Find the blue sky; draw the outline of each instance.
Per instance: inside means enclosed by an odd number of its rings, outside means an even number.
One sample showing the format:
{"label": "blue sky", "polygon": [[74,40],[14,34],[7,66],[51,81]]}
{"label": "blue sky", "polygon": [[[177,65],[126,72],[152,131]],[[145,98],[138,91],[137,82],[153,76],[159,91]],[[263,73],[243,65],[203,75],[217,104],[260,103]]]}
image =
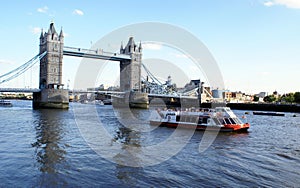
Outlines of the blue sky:
{"label": "blue sky", "polygon": [[[25,1],[12,0],[1,5],[0,18],[0,44],[0,75],[24,63],[38,53],[38,47],[40,28],[47,29],[52,19],[58,31],[62,27],[65,34],[65,45],[88,48],[99,39],[110,32],[116,29],[130,24],[151,21],[172,24],[183,28],[197,37],[204,43],[216,60],[221,70],[226,88],[235,91],[241,91],[249,93],[256,93],[260,91],[272,92],[276,90],[280,93],[300,91],[299,77],[300,69],[300,0],[191,0],[183,1],[169,0],[161,1],[157,0],[147,1],[113,1],[109,0],[93,1],[89,0],[83,1],[60,1],[56,0],[48,1],[29,0]],[[63,76],[64,82],[70,81],[71,86],[80,59],[64,57],[64,69]],[[38,68],[31,70],[31,75],[23,76],[21,80],[5,84],[5,88],[24,85],[33,85]],[[103,80],[107,85],[114,83],[108,77]],[[147,49],[143,55],[147,58]],[[115,70],[118,66],[110,68]]]}

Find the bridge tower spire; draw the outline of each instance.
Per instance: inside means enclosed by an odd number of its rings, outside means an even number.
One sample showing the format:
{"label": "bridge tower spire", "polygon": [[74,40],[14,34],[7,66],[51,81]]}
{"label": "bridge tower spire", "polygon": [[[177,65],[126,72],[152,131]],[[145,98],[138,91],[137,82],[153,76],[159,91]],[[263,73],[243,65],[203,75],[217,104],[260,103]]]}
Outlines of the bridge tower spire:
{"label": "bridge tower spire", "polygon": [[141,74],[142,48],[140,43],[139,47],[134,41],[134,37],[130,37],[128,42],[124,49],[122,44],[121,47],[120,53],[128,55],[132,58],[129,60],[124,60],[120,61],[120,90],[125,92],[130,91],[140,91],[141,89]]}

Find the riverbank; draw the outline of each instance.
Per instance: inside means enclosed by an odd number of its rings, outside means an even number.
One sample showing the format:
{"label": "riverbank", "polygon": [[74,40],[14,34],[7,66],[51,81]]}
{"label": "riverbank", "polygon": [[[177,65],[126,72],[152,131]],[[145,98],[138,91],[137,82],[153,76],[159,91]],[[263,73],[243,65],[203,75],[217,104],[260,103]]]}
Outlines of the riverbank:
{"label": "riverbank", "polygon": [[[230,109],[243,110],[264,111],[268,111],[285,112],[296,112],[300,113],[300,105],[292,104],[278,104],[260,103],[227,103],[226,106],[232,108]],[[211,108],[212,106],[212,103],[202,103],[202,107],[207,108]],[[214,103],[213,105],[218,106],[224,105],[225,104],[219,103]]]}

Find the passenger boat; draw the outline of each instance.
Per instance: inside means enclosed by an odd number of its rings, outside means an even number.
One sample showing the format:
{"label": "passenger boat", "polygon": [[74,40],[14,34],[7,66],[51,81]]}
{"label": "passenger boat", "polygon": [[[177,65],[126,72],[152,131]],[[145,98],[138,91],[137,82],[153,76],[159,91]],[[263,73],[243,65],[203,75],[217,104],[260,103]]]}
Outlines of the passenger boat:
{"label": "passenger boat", "polygon": [[0,106],[5,107],[12,107],[12,103],[9,101],[4,100],[0,100]]}
{"label": "passenger boat", "polygon": [[180,110],[173,110],[169,109],[165,110],[157,110],[159,116],[155,119],[150,121],[150,124],[158,126],[175,128],[178,127],[187,128],[191,128],[197,130],[206,130],[228,132],[242,132],[247,131],[250,126],[250,123],[243,123],[233,112],[230,108],[226,107],[217,107],[213,109],[189,109],[184,111]]}
{"label": "passenger boat", "polygon": [[274,112],[261,112],[255,111],[254,110],[253,115],[261,115],[276,116],[284,116],[285,114],[284,113]]}

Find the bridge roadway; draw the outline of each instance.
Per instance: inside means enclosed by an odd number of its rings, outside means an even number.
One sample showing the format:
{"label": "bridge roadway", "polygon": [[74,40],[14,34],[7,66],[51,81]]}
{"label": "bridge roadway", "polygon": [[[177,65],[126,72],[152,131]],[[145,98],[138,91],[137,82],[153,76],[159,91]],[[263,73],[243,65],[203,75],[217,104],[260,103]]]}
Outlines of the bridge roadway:
{"label": "bridge roadway", "polygon": [[[89,93],[111,95],[124,95],[125,93],[125,92],[107,91],[100,91],[92,90],[88,91],[80,90],[69,90],[69,93],[72,94],[82,94]],[[40,89],[34,88],[0,88],[0,92],[4,92],[21,93],[30,93],[42,91]],[[178,95],[171,95],[157,94],[153,94],[149,93],[148,95],[149,97],[162,98],[182,98],[193,99],[197,99],[197,97],[186,96]]]}
{"label": "bridge roadway", "polygon": [[33,88],[0,88],[0,92],[6,92],[21,93],[28,93],[39,92],[40,90],[41,89]]}
{"label": "bridge roadway", "polygon": [[89,58],[106,60],[115,61],[130,60],[131,58],[129,55],[116,53],[106,52],[102,50],[96,49],[98,50],[93,50],[80,48],[70,47],[64,47],[63,51],[63,55],[79,57]]}

